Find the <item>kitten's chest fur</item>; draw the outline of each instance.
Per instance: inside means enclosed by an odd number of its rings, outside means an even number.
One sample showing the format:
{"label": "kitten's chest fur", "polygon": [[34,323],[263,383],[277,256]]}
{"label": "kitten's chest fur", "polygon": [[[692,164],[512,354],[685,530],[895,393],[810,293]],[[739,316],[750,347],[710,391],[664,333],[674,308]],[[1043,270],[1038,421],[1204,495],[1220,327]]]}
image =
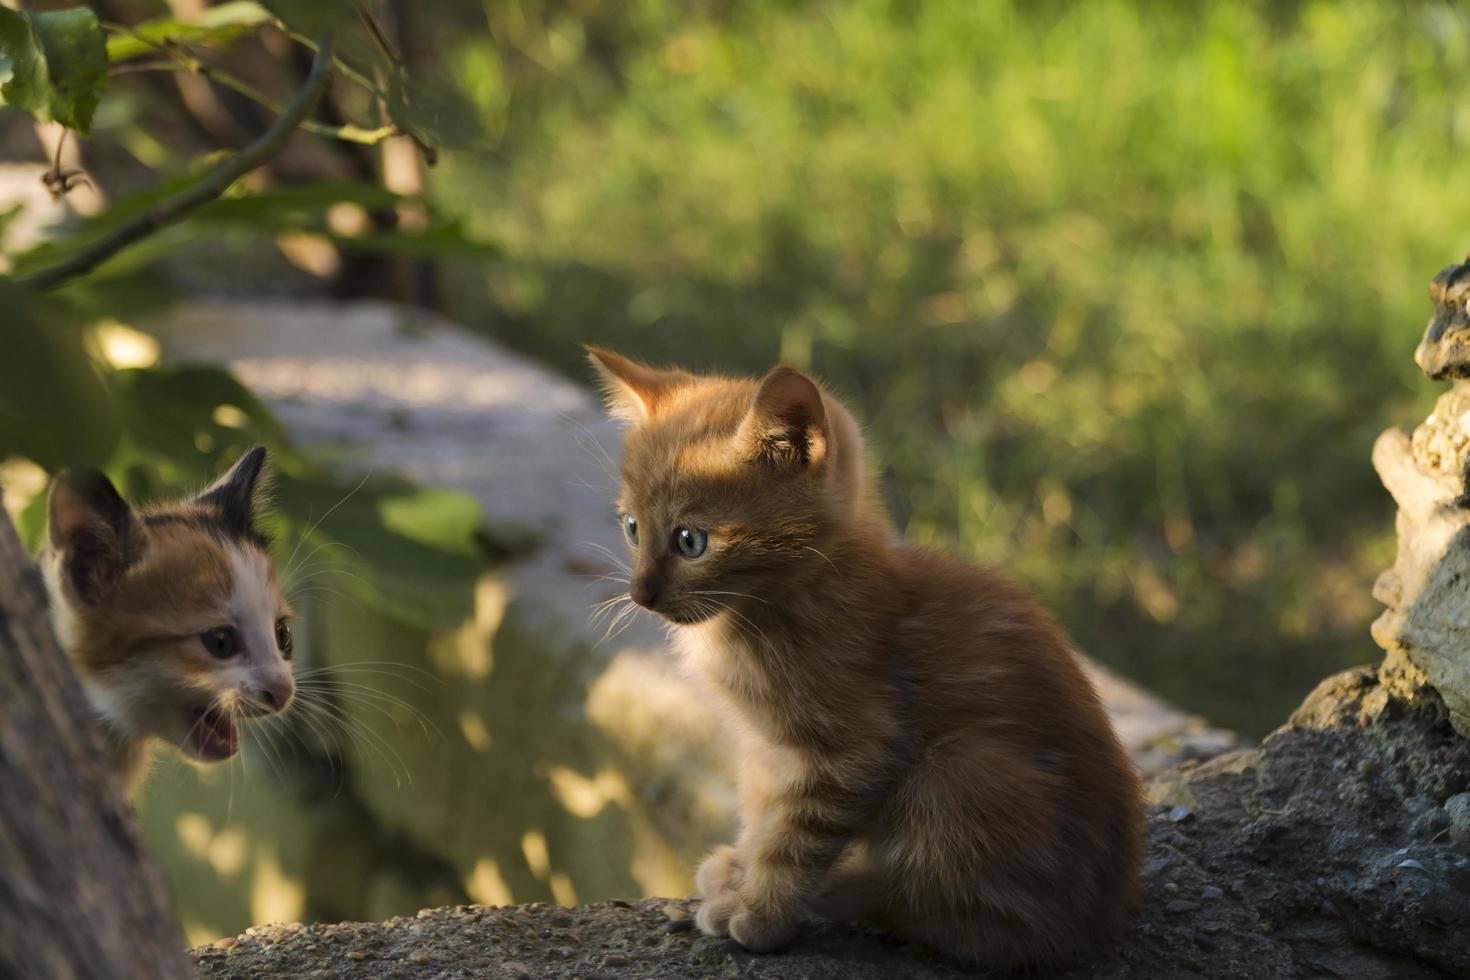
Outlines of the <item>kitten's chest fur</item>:
{"label": "kitten's chest fur", "polygon": [[886,686],[871,668],[874,652],[857,637],[807,617],[778,620],[751,615],[722,614],[698,625],[678,627],[674,639],[688,669],[714,689],[745,728],[771,743],[801,750],[840,751],[851,725],[860,718],[881,741],[891,734],[895,724]]}
{"label": "kitten's chest fur", "polygon": [[753,711],[763,715],[772,695],[770,680],[762,662],[768,654],[752,645],[731,623],[726,613],[701,623],[677,627],[674,632],[675,643],[686,664],[699,678],[712,686],[745,715]]}

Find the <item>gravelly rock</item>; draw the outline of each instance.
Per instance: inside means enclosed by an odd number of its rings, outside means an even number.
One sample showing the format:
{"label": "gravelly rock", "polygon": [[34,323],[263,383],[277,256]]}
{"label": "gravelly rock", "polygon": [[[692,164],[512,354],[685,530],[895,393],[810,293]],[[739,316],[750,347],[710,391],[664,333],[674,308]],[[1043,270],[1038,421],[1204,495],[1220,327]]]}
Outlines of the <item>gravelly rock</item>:
{"label": "gravelly rock", "polygon": [[[1133,929],[1116,948],[1062,976],[1100,980],[1156,978],[1420,978],[1470,975],[1470,864],[1444,835],[1415,837],[1417,817],[1470,789],[1470,742],[1453,733],[1442,701],[1407,662],[1392,661],[1380,671],[1353,670],[1324,681],[1287,725],[1261,746],[1176,770],[1154,786],[1162,801],[1151,811],[1145,906]],[[797,980],[935,980],[973,975],[870,931],[840,926],[815,927],[784,955],[752,956],[733,943],[667,927],[688,920],[693,902],[656,900],[565,909],[547,905],[442,908],[383,923],[256,927],[229,948],[204,947],[193,952],[203,977],[448,978],[751,977]],[[1189,806],[1196,819],[1175,823],[1169,814],[1176,806]]]}

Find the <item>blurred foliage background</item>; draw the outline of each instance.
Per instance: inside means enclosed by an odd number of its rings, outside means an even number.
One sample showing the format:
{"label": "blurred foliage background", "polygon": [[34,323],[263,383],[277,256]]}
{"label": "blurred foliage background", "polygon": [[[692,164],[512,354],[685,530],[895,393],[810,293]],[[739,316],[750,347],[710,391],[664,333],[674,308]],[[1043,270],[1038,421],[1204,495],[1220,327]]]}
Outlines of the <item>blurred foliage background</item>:
{"label": "blurred foliage background", "polygon": [[[451,534],[440,525],[444,496],[390,482],[315,531],[307,522],[347,491],[224,372],[187,377],[122,352],[147,344],[148,318],[176,298],[209,294],[379,296],[431,308],[580,377],[582,341],[693,367],[757,373],[781,358],[823,375],[863,418],[895,517],[910,536],[1007,569],[1048,598],[1086,651],[1173,702],[1255,737],[1270,731],[1324,673],[1373,660],[1371,580],[1392,558],[1392,507],[1367,461],[1380,429],[1420,418],[1434,393],[1411,363],[1431,275],[1464,253],[1470,204],[1451,190],[1470,132],[1470,19],[1451,2],[1080,3],[713,0],[451,0],[375,3],[390,50],[356,24],[340,55],[368,84],[337,80],[315,118],[319,129],[395,127],[386,142],[301,132],[276,159],[212,204],[85,277],[42,297],[22,280],[177,188],[264,125],[301,80],[311,53],[274,20],[309,33],[338,4],[112,0],[89,5],[109,24],[112,68],[79,162],[92,184],[67,197],[73,212],[5,254],[11,279],[0,285],[0,448],[7,502],[35,541],[46,473],[69,462],[103,463],[137,495],[198,485],[242,447],[262,439],[281,450],[284,524],[358,548],[365,600],[422,629],[465,616],[477,567],[473,501],[459,501]],[[0,157],[50,167],[55,130],[0,109]],[[420,501],[429,535],[383,525],[376,494]],[[30,205],[0,203],[0,242],[13,243]],[[213,17],[227,26],[172,36],[157,25]],[[246,79],[265,102],[219,80]]]}
{"label": "blurred foliage background", "polygon": [[1052,600],[1084,649],[1174,701],[1255,736],[1265,733],[1329,670],[1372,659],[1370,581],[1391,559],[1391,505],[1367,463],[1372,438],[1387,424],[1413,422],[1431,393],[1409,358],[1426,313],[1426,280],[1464,251],[1468,203],[1449,190],[1470,134],[1470,35],[1463,12],[1443,3],[862,3],[486,5],[489,38],[442,51],[494,151],[448,156],[434,199],[504,246],[506,258],[459,278],[462,318],[576,372],[576,341],[589,339],[656,360],[756,372],[779,356],[822,374],[864,418],[898,522],[912,535],[1010,569]]}

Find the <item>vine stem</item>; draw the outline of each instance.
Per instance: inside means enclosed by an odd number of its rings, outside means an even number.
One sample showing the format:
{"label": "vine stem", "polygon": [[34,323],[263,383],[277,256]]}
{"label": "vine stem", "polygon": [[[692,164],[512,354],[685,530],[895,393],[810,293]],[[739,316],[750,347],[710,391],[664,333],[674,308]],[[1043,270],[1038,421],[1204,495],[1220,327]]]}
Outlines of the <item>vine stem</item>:
{"label": "vine stem", "polygon": [[331,74],[334,39],[330,32],[317,40],[317,49],[306,80],[284,111],[270,127],[240,152],[220,162],[197,183],[167,198],[71,256],[24,278],[22,283],[44,290],[50,290],[90,271],[126,247],[180,220],[194,209],[219,197],[240,178],[263,164],[279,152],[293,132],[305,122],[323,93]]}
{"label": "vine stem", "polygon": [[[206,65],[196,59],[180,56],[180,60],[171,62],[154,62],[134,66],[124,65],[119,73],[134,73],[144,71],[169,71],[193,73],[236,92],[274,112],[280,113],[284,111],[283,105],[252,86],[230,74]],[[299,127],[304,131],[329,138],[367,145],[376,145],[387,139],[403,134],[396,125],[391,124],[371,129],[349,123],[338,127],[307,119]]]}
{"label": "vine stem", "polygon": [[[212,67],[173,44],[160,43],[125,25],[106,24],[105,29],[127,35],[150,47],[169,60],[141,63],[124,63],[113,67],[109,74],[120,74],[162,70],[185,71],[197,74],[209,81],[230,89],[278,114],[284,111],[282,104],[239,78],[225,71]],[[301,123],[301,129],[324,137],[367,145],[375,145],[402,133],[397,126],[392,124],[370,129],[349,123],[339,126],[333,126],[308,119]],[[333,57],[334,68],[346,77],[352,74],[341,59]],[[316,43],[298,35],[292,36],[315,52],[317,48]]]}

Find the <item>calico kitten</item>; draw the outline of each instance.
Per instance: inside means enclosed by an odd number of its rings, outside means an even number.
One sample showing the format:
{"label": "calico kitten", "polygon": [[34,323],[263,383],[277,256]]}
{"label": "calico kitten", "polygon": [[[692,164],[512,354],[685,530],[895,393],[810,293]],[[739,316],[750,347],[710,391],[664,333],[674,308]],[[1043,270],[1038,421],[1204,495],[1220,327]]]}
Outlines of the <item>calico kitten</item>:
{"label": "calico kitten", "polygon": [[254,521],[264,486],[265,448],[248,452],[220,480],[193,499],[134,510],[101,472],[62,473],[53,483],[48,500],[48,542],[39,559],[49,594],[53,625],[78,674],[102,734],[111,767],[124,793],[133,794],[143,781],[154,742],[165,742],[193,759],[209,762],[229,759],[240,749],[239,721],[284,710],[293,699],[291,609],[278,584],[267,541]]}
{"label": "calico kitten", "polygon": [[739,728],[741,830],[735,845],[718,848],[698,869],[699,928],[762,952],[790,942],[804,918],[867,919],[964,962],[1004,969],[1059,965],[1078,958],[1118,933],[1137,904],[1143,823],[1140,783],[1063,631],[1037,599],[1003,577],[898,541],[865,468],[859,427],[835,397],[794,368],[777,367],[760,380],[708,377],[638,364],[611,352],[589,348],[613,414],[630,422],[622,466],[621,521],[634,557],[630,598],[669,621],[683,656],[720,694]]}

